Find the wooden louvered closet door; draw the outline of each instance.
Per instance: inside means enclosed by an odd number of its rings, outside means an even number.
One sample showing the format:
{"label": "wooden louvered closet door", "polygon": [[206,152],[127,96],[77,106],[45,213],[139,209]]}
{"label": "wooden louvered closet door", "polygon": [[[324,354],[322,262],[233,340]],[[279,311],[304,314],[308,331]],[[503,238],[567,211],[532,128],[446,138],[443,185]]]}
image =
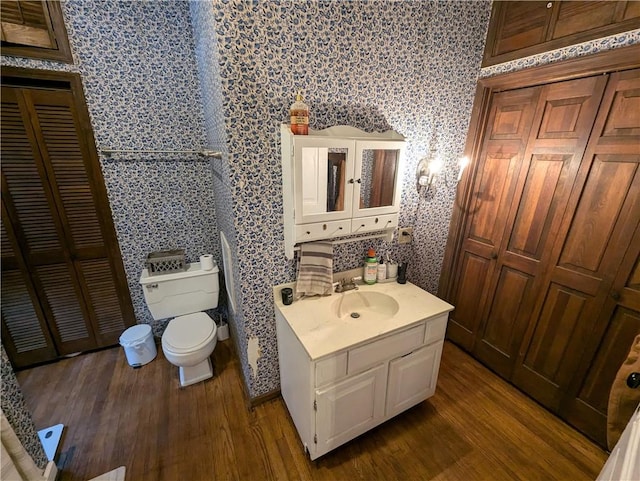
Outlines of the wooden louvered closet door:
{"label": "wooden louvered closet door", "polygon": [[73,93],[69,90],[2,86],[2,195],[3,206],[2,257],[2,315],[3,341],[14,364],[19,367],[72,353],[116,344],[119,336],[126,327],[135,323],[99,166],[83,132]]}

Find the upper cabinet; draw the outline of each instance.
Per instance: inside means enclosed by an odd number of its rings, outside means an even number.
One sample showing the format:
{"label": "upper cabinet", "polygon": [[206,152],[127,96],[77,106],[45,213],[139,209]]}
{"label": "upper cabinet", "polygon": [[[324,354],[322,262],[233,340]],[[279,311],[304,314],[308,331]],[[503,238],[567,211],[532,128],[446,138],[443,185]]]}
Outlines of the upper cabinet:
{"label": "upper cabinet", "polygon": [[69,63],[73,62],[71,51],[68,40],[60,3],[59,1],[23,1],[2,0],[0,5],[1,13],[1,42],[3,55],[26,57],[51,60],[57,60]]}
{"label": "upper cabinet", "polygon": [[544,52],[638,28],[640,28],[640,1],[495,1],[493,7],[488,32],[483,62],[484,67]]}
{"label": "upper cabinet", "polygon": [[405,144],[403,136],[393,131],[382,133],[368,133],[352,127],[340,126],[318,131],[310,130],[309,135],[292,135],[288,125],[281,125],[283,179],[285,246],[287,258],[293,258],[293,248],[296,243],[376,231],[392,232],[397,227],[400,198],[399,176]]}

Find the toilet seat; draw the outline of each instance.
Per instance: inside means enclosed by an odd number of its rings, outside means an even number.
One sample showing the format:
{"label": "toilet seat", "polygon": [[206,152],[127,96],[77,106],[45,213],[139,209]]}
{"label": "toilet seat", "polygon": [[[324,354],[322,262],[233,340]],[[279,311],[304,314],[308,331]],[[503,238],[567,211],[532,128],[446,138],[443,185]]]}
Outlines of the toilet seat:
{"label": "toilet seat", "polygon": [[162,336],[163,349],[167,349],[176,354],[186,353],[190,353],[198,350],[210,342],[212,337],[216,335],[216,326],[212,319],[204,312],[198,312],[177,317],[170,321]]}

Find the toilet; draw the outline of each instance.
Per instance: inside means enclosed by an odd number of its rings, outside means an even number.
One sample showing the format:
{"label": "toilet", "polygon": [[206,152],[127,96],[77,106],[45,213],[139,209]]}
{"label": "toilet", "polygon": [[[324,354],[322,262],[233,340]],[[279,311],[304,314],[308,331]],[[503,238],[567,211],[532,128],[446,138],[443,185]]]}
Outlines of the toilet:
{"label": "toilet", "polygon": [[178,367],[181,387],[188,386],[212,377],[213,373],[210,357],[216,345],[217,339],[217,326],[210,316],[201,311],[217,308],[219,293],[218,266],[214,263],[213,269],[202,270],[200,263],[190,263],[185,271],[150,276],[147,268],[143,270],[140,280],[147,305],[154,319],[159,320],[173,317],[167,326],[162,336],[162,349],[167,360]]}

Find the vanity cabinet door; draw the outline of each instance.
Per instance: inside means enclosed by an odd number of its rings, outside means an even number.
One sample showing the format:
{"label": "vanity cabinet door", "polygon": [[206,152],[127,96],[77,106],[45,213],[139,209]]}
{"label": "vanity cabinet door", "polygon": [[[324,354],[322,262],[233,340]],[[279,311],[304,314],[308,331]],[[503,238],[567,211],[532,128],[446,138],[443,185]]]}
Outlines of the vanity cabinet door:
{"label": "vanity cabinet door", "polygon": [[433,395],[435,391],[440,361],[443,345],[443,341],[420,349],[390,362],[387,396],[386,417],[394,416]]}
{"label": "vanity cabinet door", "polygon": [[307,137],[296,136],[294,140],[295,184],[295,214],[296,224],[306,224],[351,218],[353,193],[355,181],[354,173],[355,142],[351,140]]}
{"label": "vanity cabinet door", "polygon": [[317,450],[312,456],[312,460],[365,432],[381,422],[384,418],[386,382],[387,376],[387,363],[323,389],[316,390],[316,420]]}

